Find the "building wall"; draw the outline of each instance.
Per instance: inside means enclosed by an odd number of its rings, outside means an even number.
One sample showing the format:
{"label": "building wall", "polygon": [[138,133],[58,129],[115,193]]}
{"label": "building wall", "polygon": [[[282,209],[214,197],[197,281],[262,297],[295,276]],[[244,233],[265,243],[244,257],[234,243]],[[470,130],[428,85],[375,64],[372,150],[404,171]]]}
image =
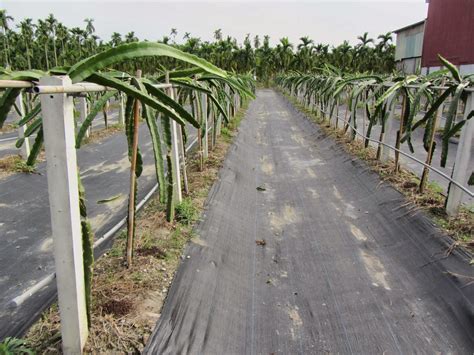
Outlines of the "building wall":
{"label": "building wall", "polygon": [[421,57],[422,55],[423,42],[424,24],[419,25],[397,33],[397,39],[395,56],[395,60],[398,61],[407,58]]}
{"label": "building wall", "polygon": [[[471,75],[469,74],[474,74],[474,64],[467,64],[463,65],[459,65],[458,68],[462,76]],[[442,67],[438,66],[434,67],[422,67],[421,72],[422,75],[426,75],[430,73],[432,73],[438,70],[442,69]]]}
{"label": "building wall", "polygon": [[415,58],[411,58],[403,59],[397,62],[396,64],[396,68],[402,72],[406,74],[419,74],[421,69],[421,57],[417,57]]}
{"label": "building wall", "polygon": [[[427,19],[425,25],[425,32],[423,44],[423,48],[422,67],[436,67],[441,65],[437,55],[440,54],[457,66],[474,64],[474,47],[473,43],[474,35],[474,0],[430,0]],[[470,66],[464,70],[470,71]]]}

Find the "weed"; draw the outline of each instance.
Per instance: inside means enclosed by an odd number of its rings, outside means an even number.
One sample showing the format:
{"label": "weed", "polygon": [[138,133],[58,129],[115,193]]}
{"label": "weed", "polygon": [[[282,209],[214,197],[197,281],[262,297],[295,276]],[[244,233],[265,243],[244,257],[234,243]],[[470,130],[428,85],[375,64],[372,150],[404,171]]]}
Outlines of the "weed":
{"label": "weed", "polygon": [[0,176],[2,177],[10,175],[16,173],[34,173],[36,170],[35,166],[31,166],[27,165],[25,160],[22,159],[20,155],[10,155],[0,159]]}
{"label": "weed", "polygon": [[7,355],[28,354],[33,354],[33,351],[26,346],[26,341],[19,339],[11,337],[7,337],[1,342],[0,343],[0,354],[3,355]]}
{"label": "weed", "polygon": [[181,223],[188,225],[193,223],[198,219],[199,212],[196,206],[194,206],[192,199],[188,197],[186,197],[175,207],[176,211],[176,220]]}

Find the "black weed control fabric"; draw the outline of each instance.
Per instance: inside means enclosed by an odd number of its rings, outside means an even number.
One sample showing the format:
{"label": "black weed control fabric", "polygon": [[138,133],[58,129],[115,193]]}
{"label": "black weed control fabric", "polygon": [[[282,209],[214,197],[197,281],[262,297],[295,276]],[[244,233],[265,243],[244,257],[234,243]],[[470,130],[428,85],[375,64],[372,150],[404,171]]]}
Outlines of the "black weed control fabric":
{"label": "black weed control fabric", "polygon": [[280,95],[270,90],[260,90],[240,128],[240,132],[227,157],[218,181],[212,189],[203,219],[196,231],[198,235],[189,246],[169,293],[158,323],[144,353],[163,354],[316,354],[324,353],[357,354],[428,354],[441,353],[472,354],[474,350],[473,302],[474,298],[473,272],[467,255],[457,251],[446,257],[446,240],[421,212],[409,212],[401,194],[384,183],[361,162],[350,157],[330,138],[326,138],[319,129],[300,114]]}

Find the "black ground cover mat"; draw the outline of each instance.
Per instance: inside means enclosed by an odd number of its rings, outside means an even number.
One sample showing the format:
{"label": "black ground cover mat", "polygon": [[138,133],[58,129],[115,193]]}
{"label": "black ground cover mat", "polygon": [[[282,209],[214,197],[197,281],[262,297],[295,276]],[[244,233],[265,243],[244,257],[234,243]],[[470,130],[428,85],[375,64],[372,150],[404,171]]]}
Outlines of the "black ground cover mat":
{"label": "black ground cover mat", "polygon": [[196,231],[199,236],[189,245],[169,293],[157,326],[149,340],[146,352],[160,354],[306,354],[310,353],[373,354],[430,354],[439,353],[472,354],[474,349],[473,301],[474,297],[473,270],[467,255],[456,250],[447,258],[445,238],[422,212],[410,212],[402,195],[384,182],[363,163],[351,157],[332,139],[325,136],[316,125],[302,116],[282,96],[271,90],[260,90],[243,121],[238,135],[228,154],[218,180],[211,191],[203,218]]}

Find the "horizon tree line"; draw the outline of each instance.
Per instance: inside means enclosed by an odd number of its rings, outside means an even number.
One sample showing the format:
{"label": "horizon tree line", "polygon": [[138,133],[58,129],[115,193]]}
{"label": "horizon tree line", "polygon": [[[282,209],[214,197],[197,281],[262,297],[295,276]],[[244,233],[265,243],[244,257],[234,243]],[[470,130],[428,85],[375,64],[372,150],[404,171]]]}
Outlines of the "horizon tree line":
{"label": "horizon tree line", "polygon": [[[204,41],[188,32],[183,32],[182,43],[177,43],[178,31],[175,27],[158,41],[197,55],[226,70],[238,73],[253,73],[259,80],[267,82],[276,75],[289,71],[312,72],[328,63],[347,72],[391,73],[395,68],[394,54],[396,49],[392,42],[391,32],[377,36],[377,40],[370,38],[367,32],[357,37],[358,41],[357,45],[351,45],[347,40],[336,46],[316,42],[308,36],[302,36],[297,44],[291,43],[287,36],[280,39],[274,47],[270,43],[270,36],[251,35],[247,34],[240,45],[235,37],[224,36],[222,29],[216,29],[213,34],[213,41]],[[113,32],[109,41],[101,39],[96,33],[93,18],[85,18],[83,27],[67,27],[51,14],[46,19],[38,19],[35,24],[31,18],[26,18],[15,24],[13,17],[9,16],[5,10],[0,10],[0,44],[2,48],[2,59],[3,67],[15,70],[37,69],[46,70],[56,67],[68,66],[84,58],[121,44],[139,41],[134,31],[124,34]],[[177,64],[173,59],[147,58],[139,61],[123,63],[118,69],[124,70],[139,66],[146,72],[153,72],[157,67],[174,68]]]}

